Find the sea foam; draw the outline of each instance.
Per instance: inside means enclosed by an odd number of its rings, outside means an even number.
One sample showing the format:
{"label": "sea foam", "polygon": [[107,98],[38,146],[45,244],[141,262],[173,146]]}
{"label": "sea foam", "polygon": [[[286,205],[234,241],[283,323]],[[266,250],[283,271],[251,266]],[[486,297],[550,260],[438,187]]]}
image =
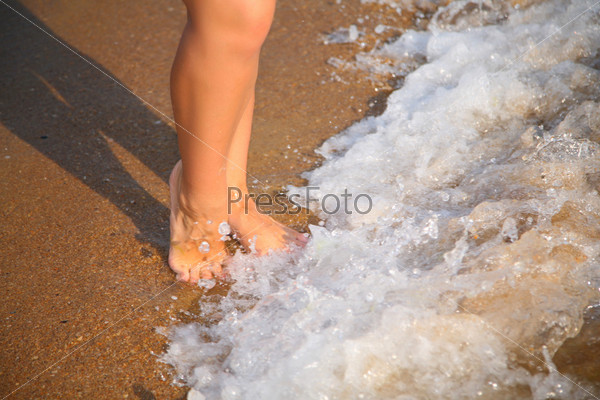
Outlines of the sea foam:
{"label": "sea foam", "polygon": [[[407,76],[402,87],[390,95],[385,113],[366,119],[327,141],[318,151],[326,158],[321,167],[307,174],[316,201],[328,193],[369,194],[374,206],[368,214],[325,214],[314,200],[315,210],[325,221],[325,227],[311,227],[313,238],[304,251],[258,258],[237,254],[230,271],[234,281],[226,297],[204,298],[201,305],[203,322],[172,328],[170,347],[162,359],[175,367],[179,381],[194,388],[192,395],[209,399],[349,399],[586,398],[591,387],[583,388],[555,370],[551,357],[565,340],[578,334],[586,306],[599,301],[600,201],[600,120],[598,52],[600,45],[599,5],[591,1],[546,1],[516,10],[509,3],[457,1],[437,11],[427,32],[410,31],[377,51],[389,60],[422,57],[426,62]],[[478,10],[487,12],[485,19],[470,17]],[[305,194],[304,188],[290,188],[292,193]]]}

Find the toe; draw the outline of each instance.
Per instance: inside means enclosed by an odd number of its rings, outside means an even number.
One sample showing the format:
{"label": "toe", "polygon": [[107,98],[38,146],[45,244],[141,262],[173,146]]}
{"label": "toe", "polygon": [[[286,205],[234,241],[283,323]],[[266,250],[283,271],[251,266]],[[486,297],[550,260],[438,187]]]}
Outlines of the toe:
{"label": "toe", "polygon": [[296,241],[305,245],[306,244],[308,243],[309,239],[309,235],[307,234],[301,233],[297,233],[296,236]]}
{"label": "toe", "polygon": [[200,276],[201,279],[209,280],[213,278],[213,274],[210,269],[206,266],[204,266],[201,271]]}
{"label": "toe", "polygon": [[188,269],[182,269],[177,272],[176,278],[178,281],[185,282],[189,281],[190,276],[189,271]]}
{"label": "toe", "polygon": [[190,277],[189,282],[194,284],[197,283],[200,277],[200,275],[202,271],[202,266],[201,264],[197,264],[191,269],[190,273]]}
{"label": "toe", "polygon": [[285,235],[284,237],[287,242],[294,245],[301,247],[305,247],[308,242],[308,238],[301,233],[291,230],[289,230]]}
{"label": "toe", "polygon": [[211,265],[210,270],[212,274],[213,277],[216,278],[221,277],[223,273],[222,268],[220,264],[215,262]]}

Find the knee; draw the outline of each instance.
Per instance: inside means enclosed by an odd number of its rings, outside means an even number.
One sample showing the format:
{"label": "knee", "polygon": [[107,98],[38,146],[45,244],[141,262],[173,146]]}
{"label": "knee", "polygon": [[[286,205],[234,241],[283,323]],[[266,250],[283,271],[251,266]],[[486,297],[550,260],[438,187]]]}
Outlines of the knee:
{"label": "knee", "polygon": [[240,54],[254,55],[259,51],[270,29],[275,7],[275,0],[229,0],[225,1],[215,0],[184,0],[188,9],[189,22],[194,26],[199,27],[199,34],[209,35],[219,40],[223,46],[228,46]]}
{"label": "knee", "polygon": [[266,38],[271,26],[274,10],[274,1],[268,0],[232,0],[238,11],[237,17],[234,24],[237,38],[235,39],[241,51],[251,53],[259,51]]}

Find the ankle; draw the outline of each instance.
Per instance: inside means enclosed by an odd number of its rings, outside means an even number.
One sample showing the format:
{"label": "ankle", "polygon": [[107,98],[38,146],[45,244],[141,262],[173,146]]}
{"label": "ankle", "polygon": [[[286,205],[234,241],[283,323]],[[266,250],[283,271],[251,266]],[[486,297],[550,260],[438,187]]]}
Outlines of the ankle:
{"label": "ankle", "polygon": [[248,193],[249,193],[248,189],[245,183],[243,184],[228,184],[227,193],[227,207],[228,213],[238,213],[242,212],[252,206],[253,202],[251,198]]}
{"label": "ankle", "polygon": [[186,216],[195,220],[219,219],[223,219],[227,213],[224,204],[225,199],[217,193],[195,192],[185,191],[183,186],[178,194],[177,193],[178,199],[179,207]]}
{"label": "ankle", "polygon": [[227,194],[229,199],[234,199],[235,201],[237,195],[245,196],[248,192],[248,188],[246,182],[232,182],[228,181],[227,190]]}

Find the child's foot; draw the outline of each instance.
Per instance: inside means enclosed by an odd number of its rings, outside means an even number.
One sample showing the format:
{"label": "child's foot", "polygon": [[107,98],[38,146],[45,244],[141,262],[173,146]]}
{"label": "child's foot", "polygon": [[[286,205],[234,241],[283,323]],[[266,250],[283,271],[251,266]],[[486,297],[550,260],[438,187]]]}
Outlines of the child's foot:
{"label": "child's foot", "polygon": [[209,279],[220,276],[222,272],[221,263],[226,259],[225,241],[229,231],[225,212],[221,218],[215,218],[219,213],[209,212],[210,208],[205,203],[200,207],[190,207],[189,202],[181,195],[181,182],[182,164],[180,160],[172,171],[169,182],[171,199],[170,232],[169,264],[172,270],[177,273],[177,280],[194,283],[201,279]]}
{"label": "child's foot", "polygon": [[229,222],[236,234],[237,238],[247,250],[260,255],[268,253],[271,250],[288,250],[290,245],[301,247],[305,246],[309,239],[305,235],[290,228],[276,221],[268,215],[260,213],[256,207],[255,202],[251,199],[247,202],[248,206],[246,210],[242,202],[233,204],[231,212],[229,216]]}

